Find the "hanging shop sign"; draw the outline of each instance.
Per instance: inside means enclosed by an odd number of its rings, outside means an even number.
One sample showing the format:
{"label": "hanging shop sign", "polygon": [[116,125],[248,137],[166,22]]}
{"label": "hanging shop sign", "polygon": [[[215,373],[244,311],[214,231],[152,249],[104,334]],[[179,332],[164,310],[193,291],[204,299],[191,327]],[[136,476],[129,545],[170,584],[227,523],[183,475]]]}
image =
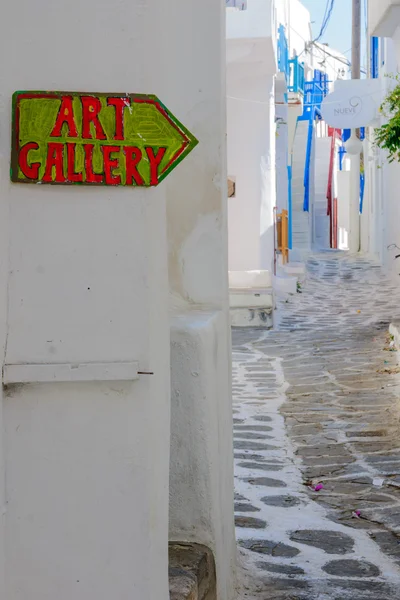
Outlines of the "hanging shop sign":
{"label": "hanging shop sign", "polygon": [[188,155],[199,142],[154,95],[126,94],[100,94],[65,92],[16,92],[13,96],[13,113],[11,171],[11,180],[16,183],[71,184],[125,186],[156,186]]}
{"label": "hanging shop sign", "polygon": [[355,80],[339,81],[335,82],[335,89],[331,94],[327,95],[322,104],[321,109],[322,116],[325,122],[332,127],[340,129],[353,129],[368,126],[379,116],[379,108],[382,98],[381,84],[379,80],[367,80]]}

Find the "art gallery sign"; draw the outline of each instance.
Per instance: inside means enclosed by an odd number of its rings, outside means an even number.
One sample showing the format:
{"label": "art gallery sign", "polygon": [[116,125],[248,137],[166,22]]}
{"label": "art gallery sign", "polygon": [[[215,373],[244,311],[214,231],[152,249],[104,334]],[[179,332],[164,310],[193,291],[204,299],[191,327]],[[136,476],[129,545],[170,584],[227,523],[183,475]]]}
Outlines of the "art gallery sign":
{"label": "art gallery sign", "polygon": [[136,94],[99,94],[68,92],[16,92],[13,96],[13,114],[11,168],[11,181],[18,183],[69,184],[124,186],[157,186],[197,144],[197,140],[171,113],[156,96]]}
{"label": "art gallery sign", "polygon": [[379,109],[382,99],[382,92],[380,80],[344,80],[335,82],[335,90],[324,99],[321,109],[322,117],[329,126],[340,129],[354,129],[371,125],[379,116]]}

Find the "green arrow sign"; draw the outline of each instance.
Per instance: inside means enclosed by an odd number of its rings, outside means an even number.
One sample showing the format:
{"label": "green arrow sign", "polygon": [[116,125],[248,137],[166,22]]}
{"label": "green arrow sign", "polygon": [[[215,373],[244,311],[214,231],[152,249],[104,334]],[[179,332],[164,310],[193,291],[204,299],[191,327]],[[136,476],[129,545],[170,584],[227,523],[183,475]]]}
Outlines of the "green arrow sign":
{"label": "green arrow sign", "polygon": [[189,153],[199,142],[154,95],[124,94],[99,94],[68,92],[15,92],[13,96],[13,121],[11,167],[11,181],[18,183],[73,184],[126,186],[154,186],[161,182]]}

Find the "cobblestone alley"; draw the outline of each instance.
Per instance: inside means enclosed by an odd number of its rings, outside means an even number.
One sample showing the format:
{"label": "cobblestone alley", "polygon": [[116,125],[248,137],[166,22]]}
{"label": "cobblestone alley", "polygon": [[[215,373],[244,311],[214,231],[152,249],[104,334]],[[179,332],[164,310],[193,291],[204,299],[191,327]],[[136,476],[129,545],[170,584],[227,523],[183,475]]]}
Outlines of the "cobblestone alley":
{"label": "cobblestone alley", "polygon": [[240,599],[281,600],[379,600],[400,599],[400,376],[397,372],[397,356],[388,333],[389,323],[400,316],[399,289],[385,277],[380,268],[362,258],[353,258],[333,251],[309,257],[306,278],[299,294],[280,304],[278,327],[269,333],[258,329],[233,330],[234,386],[235,507],[237,533],[245,582]]}

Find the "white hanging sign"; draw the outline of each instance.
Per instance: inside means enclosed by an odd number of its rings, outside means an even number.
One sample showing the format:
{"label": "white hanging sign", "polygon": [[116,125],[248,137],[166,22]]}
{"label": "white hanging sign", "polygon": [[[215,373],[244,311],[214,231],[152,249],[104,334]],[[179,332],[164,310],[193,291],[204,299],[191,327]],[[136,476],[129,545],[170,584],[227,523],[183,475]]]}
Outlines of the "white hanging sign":
{"label": "white hanging sign", "polygon": [[353,129],[368,126],[379,117],[379,107],[382,101],[382,96],[381,81],[376,79],[367,79],[363,80],[347,80],[335,82],[335,90],[325,98],[322,104],[321,111],[323,119],[329,126],[341,129]]}

